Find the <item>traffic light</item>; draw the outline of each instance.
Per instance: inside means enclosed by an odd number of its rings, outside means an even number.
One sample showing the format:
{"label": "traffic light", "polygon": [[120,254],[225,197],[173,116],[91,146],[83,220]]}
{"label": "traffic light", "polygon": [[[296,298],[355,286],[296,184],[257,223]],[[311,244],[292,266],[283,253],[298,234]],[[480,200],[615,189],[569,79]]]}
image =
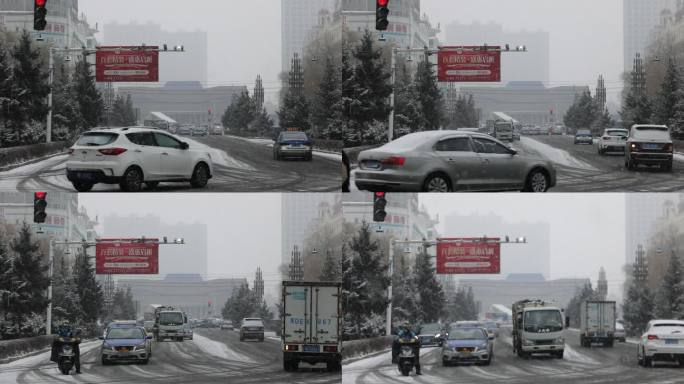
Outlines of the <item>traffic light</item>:
{"label": "traffic light", "polygon": [[374,197],[373,214],[373,218],[374,222],[384,222],[387,214],[385,210],[387,203],[386,196],[386,192],[375,192]]}
{"label": "traffic light", "polygon": [[44,223],[47,215],[45,211],[47,206],[46,196],[48,192],[34,192],[34,223]]}
{"label": "traffic light", "polygon": [[389,0],[376,0],[376,30],[381,31],[386,31],[389,23],[388,18],[389,12]]}
{"label": "traffic light", "polygon": [[46,5],[47,0],[34,0],[34,29],[37,31],[44,31],[47,23],[46,19],[47,13]]}

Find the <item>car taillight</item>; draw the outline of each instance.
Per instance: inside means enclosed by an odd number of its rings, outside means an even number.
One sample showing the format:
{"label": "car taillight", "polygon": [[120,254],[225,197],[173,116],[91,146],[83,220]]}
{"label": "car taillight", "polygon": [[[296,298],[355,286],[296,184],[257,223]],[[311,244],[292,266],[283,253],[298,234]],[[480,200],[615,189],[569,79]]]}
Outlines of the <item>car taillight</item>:
{"label": "car taillight", "polygon": [[102,154],[109,156],[117,156],[127,151],[127,149],[121,148],[109,148],[107,149],[101,149],[98,151]]}
{"label": "car taillight", "polygon": [[298,349],[298,345],[286,345],[285,348],[286,351],[297,351]]}
{"label": "car taillight", "polygon": [[323,349],[324,352],[330,352],[334,353],[337,352],[338,349],[337,346],[324,346]]}
{"label": "car taillight", "polygon": [[392,156],[391,157],[381,160],[381,164],[385,165],[402,166],[405,164],[406,157]]}
{"label": "car taillight", "polygon": [[650,335],[647,336],[648,340],[655,340],[659,339],[657,335],[648,334]]}
{"label": "car taillight", "polygon": [[605,136],[601,139],[606,140],[610,140],[610,137]]}
{"label": "car taillight", "polygon": [[72,148],[71,147],[68,151],[69,156],[70,155],[73,154],[75,150]]}
{"label": "car taillight", "polygon": [[673,148],[673,145],[671,144],[667,144],[664,146],[664,150],[670,152],[672,152]]}

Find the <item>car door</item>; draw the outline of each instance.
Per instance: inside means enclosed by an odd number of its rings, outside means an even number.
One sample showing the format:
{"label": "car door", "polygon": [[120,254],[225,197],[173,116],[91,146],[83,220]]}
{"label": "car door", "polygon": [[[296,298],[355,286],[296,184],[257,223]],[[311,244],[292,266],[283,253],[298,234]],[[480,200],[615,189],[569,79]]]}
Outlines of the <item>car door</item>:
{"label": "car door", "polygon": [[473,139],[474,145],[481,162],[481,169],[482,189],[493,190],[504,190],[521,189],[524,183],[524,164],[517,155],[514,155],[509,148],[493,140],[478,137]]}
{"label": "car door", "polygon": [[193,165],[192,152],[186,149],[182,149],[182,143],[173,137],[163,133],[155,132],[154,134],[158,145],[161,150],[161,168],[164,179],[188,179],[191,175]]}
{"label": "car door", "polygon": [[151,132],[132,132],[134,133],[125,134],[129,141],[134,144],[132,151],[134,153],[139,165],[143,170],[144,178],[146,180],[152,180],[157,179],[161,176],[160,155],[160,149],[156,144],[154,136]]}
{"label": "car door", "polygon": [[470,138],[465,135],[460,137],[451,137],[443,139],[437,142],[434,148],[435,155],[440,158],[442,165],[448,169],[449,176],[452,181],[454,189],[468,190],[472,188],[480,182],[481,170],[480,159],[473,149],[471,143]]}

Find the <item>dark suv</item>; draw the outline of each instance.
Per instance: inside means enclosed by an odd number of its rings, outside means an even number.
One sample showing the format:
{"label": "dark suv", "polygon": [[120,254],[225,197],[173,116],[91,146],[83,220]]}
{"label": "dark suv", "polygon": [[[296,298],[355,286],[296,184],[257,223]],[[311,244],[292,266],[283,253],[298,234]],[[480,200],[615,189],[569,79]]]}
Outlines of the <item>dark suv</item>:
{"label": "dark suv", "polygon": [[273,148],[273,156],[275,160],[281,160],[287,158],[301,158],[307,161],[312,161],[312,143],[304,132],[289,132],[281,132],[275,142]]}
{"label": "dark suv", "polygon": [[635,170],[639,164],[650,165],[659,165],[661,169],[671,171],[673,164],[673,156],[674,150],[669,127],[662,125],[634,125],[631,129],[626,145],[625,154],[625,167],[630,170]]}

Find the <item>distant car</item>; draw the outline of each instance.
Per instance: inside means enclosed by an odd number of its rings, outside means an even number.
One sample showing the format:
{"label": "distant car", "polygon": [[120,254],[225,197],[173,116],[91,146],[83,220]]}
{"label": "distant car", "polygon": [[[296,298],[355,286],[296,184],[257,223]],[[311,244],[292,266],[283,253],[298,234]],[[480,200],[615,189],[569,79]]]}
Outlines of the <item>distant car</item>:
{"label": "distant car", "polygon": [[201,126],[193,126],[191,130],[191,135],[194,136],[208,136],[209,134],[209,130],[207,126],[203,126],[199,125]]}
{"label": "distant car", "polygon": [[593,136],[590,130],[578,130],[575,134],[574,143],[575,145],[580,144],[588,144],[593,145]]}
{"label": "distant car", "polygon": [[185,124],[187,125],[182,125],[176,129],[176,134],[186,136],[190,136],[192,133],[192,127],[193,126]]}
{"label": "distant car", "polygon": [[485,326],[483,322],[479,321],[456,321],[458,322],[451,323],[449,327],[450,329],[453,328],[457,328],[466,327],[470,328],[475,327],[484,328]]}
{"label": "distant car", "polygon": [[211,133],[213,135],[223,135],[224,131],[223,127],[220,125],[216,125],[212,128]]}
{"label": "distant car", "polygon": [[626,332],[624,327],[622,323],[616,322],[614,336],[613,335],[614,340],[622,342],[626,342]]}
{"label": "distant car", "polygon": [[189,340],[193,340],[194,333],[193,330],[189,324],[185,324],[182,330],[184,339]]}
{"label": "distant car", "polygon": [[148,334],[152,334],[155,322],[152,320],[148,320],[150,321],[144,321],[143,326],[146,331]]}
{"label": "distant car", "polygon": [[629,135],[629,131],[625,129],[619,128],[609,128],[604,131],[604,134],[599,137],[598,146],[598,153],[601,155],[611,152],[617,152],[624,153],[625,147],[626,142]]}
{"label": "distant car", "polygon": [[669,128],[663,125],[634,125],[631,129],[626,142],[625,159],[625,167],[630,170],[635,170],[640,164],[649,165],[658,165],[662,169],[669,171],[673,168],[674,147]]}
{"label": "distant car", "polygon": [[261,318],[245,318],[242,322],[240,329],[240,342],[249,339],[256,339],[261,342],[265,341],[264,340],[264,325]]}
{"label": "distant car", "polygon": [[442,347],[442,366],[464,362],[486,365],[490,364],[493,357],[493,343],[492,339],[487,333],[485,329],[477,327],[460,327],[449,330],[448,336]]}
{"label": "distant car", "polygon": [[175,135],[146,127],[130,127],[111,129],[96,129],[83,133],[69,150],[66,166],[67,178],[78,192],[86,192],[91,190],[95,184],[101,183],[110,184],[119,184],[122,191],[137,192],[143,189],[143,183],[149,188],[154,188],[161,182],[172,182],[189,181],[194,188],[204,188],[212,177],[213,163],[209,151],[204,147],[197,144],[192,145]]}
{"label": "distant car", "polygon": [[225,329],[232,330],[234,329],[232,322],[233,321],[222,321],[220,327],[221,330]]}
{"label": "distant car", "polygon": [[563,127],[561,126],[552,126],[550,129],[549,134],[554,135],[562,135],[563,133]]}
{"label": "distant car", "polygon": [[487,321],[484,323],[484,327],[487,331],[489,335],[495,337],[495,338],[499,336],[499,326],[496,322],[492,321]]}
{"label": "distant car", "polygon": [[358,189],[376,192],[443,192],[466,191],[506,191],[513,190],[531,192],[545,192],[556,185],[556,170],[550,161],[520,155],[516,150],[485,134],[460,131],[430,131],[409,134],[378,148],[360,152],[358,159],[358,169],[355,174],[355,182]]}
{"label": "distant car", "polygon": [[280,160],[288,158],[301,158],[307,161],[312,161],[312,155],[313,151],[311,142],[307,135],[303,132],[292,132],[288,131],[286,132],[281,132],[276,139],[273,148],[273,156],[275,160]]}
{"label": "distant car", "polygon": [[103,340],[100,351],[100,359],[103,365],[107,365],[113,362],[140,362],[144,364],[148,363],[151,356],[151,342],[152,336],[148,336],[143,327],[130,327],[126,328],[111,328],[104,337],[99,337]]}
{"label": "distant car", "polygon": [[651,367],[654,362],[659,360],[674,361],[678,362],[680,366],[684,365],[684,321],[680,320],[652,320],[646,325],[646,330],[640,337],[637,348],[637,359],[640,366]]}
{"label": "distant car", "polygon": [[420,326],[418,332],[418,338],[419,338],[421,347],[428,346],[441,346],[443,341],[444,333],[444,328],[442,324],[438,323],[428,323]]}

